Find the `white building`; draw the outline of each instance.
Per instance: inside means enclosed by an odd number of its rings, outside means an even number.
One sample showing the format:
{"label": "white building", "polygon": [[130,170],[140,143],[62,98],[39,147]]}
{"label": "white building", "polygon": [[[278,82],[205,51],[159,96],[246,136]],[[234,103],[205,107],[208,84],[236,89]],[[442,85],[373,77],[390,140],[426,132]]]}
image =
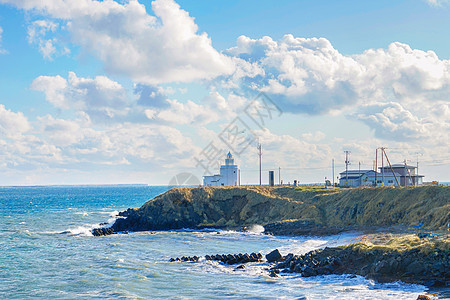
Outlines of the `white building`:
{"label": "white building", "polygon": [[383,168],[379,168],[380,171],[376,173],[372,170],[348,170],[348,175],[346,171],[341,172],[339,182],[340,186],[356,187],[361,186],[375,186],[375,177],[377,182],[376,186],[416,186],[422,184],[424,175],[418,175],[416,166],[410,166],[403,164],[395,164],[391,166],[386,166]]}
{"label": "white building", "polygon": [[203,186],[240,186],[240,170],[238,166],[234,164],[234,159],[230,152],[226,155],[225,164],[220,166],[220,174],[216,174],[211,176],[203,176]]}
{"label": "white building", "polygon": [[397,180],[400,180],[400,174],[396,172],[392,174],[391,170],[387,171],[385,169],[384,174],[380,172],[376,173],[372,170],[360,170],[362,171],[354,170],[348,170],[348,178],[346,170],[340,173],[339,185],[344,187],[349,186],[347,187],[370,186],[374,186],[376,176],[376,186],[398,186],[395,176],[397,177]]}

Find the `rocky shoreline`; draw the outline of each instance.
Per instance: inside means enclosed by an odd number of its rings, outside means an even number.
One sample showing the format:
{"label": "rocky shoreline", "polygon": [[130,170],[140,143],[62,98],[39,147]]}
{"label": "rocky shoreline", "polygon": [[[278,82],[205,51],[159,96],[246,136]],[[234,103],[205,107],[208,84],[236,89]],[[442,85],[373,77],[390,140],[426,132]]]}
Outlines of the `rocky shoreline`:
{"label": "rocky shoreline", "polygon": [[[439,292],[443,289],[447,289],[446,296],[450,287],[450,236],[421,238],[416,235],[398,235],[387,240],[385,239],[375,241],[371,238],[375,243],[364,241],[345,246],[325,248],[311,251],[303,255],[296,255],[291,253],[283,257],[277,249],[266,255],[264,261],[261,254],[239,254],[205,255],[205,260],[216,260],[228,265],[240,264],[235,270],[246,268],[245,264],[251,262],[265,262],[268,275],[272,277],[277,277],[289,273],[297,273],[304,277],[320,276],[334,274],[338,275],[347,274],[360,275],[381,282],[392,282],[400,280],[407,283],[420,284]],[[172,258],[169,262],[198,262],[202,257],[192,257]],[[429,299],[426,295],[419,299]]]}
{"label": "rocky shoreline", "polygon": [[[429,187],[425,186],[414,188],[369,188],[338,190],[326,190],[318,188],[306,189],[290,187],[225,187],[175,188],[150,200],[138,209],[130,208],[120,213],[119,217],[111,227],[93,229],[92,235],[99,236],[136,231],[175,230],[184,228],[199,229],[208,228],[242,230],[256,224],[263,225],[265,234],[318,236],[332,235],[351,230],[380,233],[380,229],[387,229],[391,232],[402,233],[389,240],[377,238],[345,246],[312,251],[304,255],[289,254],[284,257],[275,249],[266,259],[271,265],[267,269],[271,277],[286,273],[298,273],[305,277],[332,274],[352,274],[359,275],[382,282],[401,281],[420,284],[430,287],[450,287],[450,239],[448,232],[450,187]],[[205,255],[204,260],[216,260],[229,265],[240,264],[239,268],[245,268],[246,263],[263,260],[259,254]],[[172,258],[173,262],[195,262],[202,258],[185,256],[180,258]],[[420,227],[422,233],[418,235],[406,234]],[[423,232],[441,232],[441,237],[431,236]]]}

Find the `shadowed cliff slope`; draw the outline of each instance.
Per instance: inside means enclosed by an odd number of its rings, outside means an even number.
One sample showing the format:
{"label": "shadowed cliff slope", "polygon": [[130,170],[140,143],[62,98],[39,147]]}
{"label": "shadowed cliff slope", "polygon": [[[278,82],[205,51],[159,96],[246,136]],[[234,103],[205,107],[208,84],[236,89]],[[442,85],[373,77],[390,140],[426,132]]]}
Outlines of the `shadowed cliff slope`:
{"label": "shadowed cliff slope", "polygon": [[401,188],[387,188],[331,189],[295,187],[270,187],[249,186],[245,187],[217,187],[175,188],[148,201],[140,209],[130,209],[122,214],[127,218],[117,220],[112,228],[115,232],[124,231],[164,230],[172,229],[214,227],[219,228],[233,228],[257,224],[264,225],[277,222],[284,224],[313,224],[324,228],[356,226],[392,226],[399,225],[410,226],[423,223],[423,227],[434,230],[445,229],[450,221],[450,187],[436,186],[429,186]]}

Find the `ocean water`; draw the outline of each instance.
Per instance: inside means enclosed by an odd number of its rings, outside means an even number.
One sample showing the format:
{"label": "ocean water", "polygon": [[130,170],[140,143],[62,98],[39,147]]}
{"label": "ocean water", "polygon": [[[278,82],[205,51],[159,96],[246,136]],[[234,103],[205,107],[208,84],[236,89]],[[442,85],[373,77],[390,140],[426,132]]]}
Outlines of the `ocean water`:
{"label": "ocean water", "polygon": [[0,299],[44,298],[49,299],[166,299],[399,299],[414,299],[426,290],[424,286],[401,283],[379,284],[359,276],[344,275],[340,276],[334,275],[305,278],[293,274],[275,278],[268,277],[264,263],[251,263],[243,270],[234,271],[235,266],[227,266],[214,262],[201,261],[197,263],[167,262],[172,257],[176,257],[222,253],[257,252],[266,254],[277,247],[283,254],[293,253],[302,254],[313,249],[349,243],[357,239],[358,233],[324,237],[277,237],[262,235],[257,225],[254,232],[244,233],[229,231],[204,231],[198,232],[187,230],[164,232],[145,232],[113,235],[105,237],[93,237],[89,231],[101,222],[113,222],[116,213],[129,207],[139,207],[147,200],[167,190],[167,187],[133,186],[55,186],[51,187],[0,187]]}

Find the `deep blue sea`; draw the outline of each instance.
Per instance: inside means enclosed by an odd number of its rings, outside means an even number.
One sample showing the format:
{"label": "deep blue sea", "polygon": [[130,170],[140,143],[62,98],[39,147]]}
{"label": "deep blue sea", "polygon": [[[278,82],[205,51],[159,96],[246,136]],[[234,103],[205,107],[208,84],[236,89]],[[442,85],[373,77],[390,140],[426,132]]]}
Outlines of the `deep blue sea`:
{"label": "deep blue sea", "polygon": [[89,230],[105,221],[113,222],[116,213],[129,207],[139,207],[146,201],[167,190],[168,187],[136,186],[48,186],[44,187],[0,187],[0,299],[42,298],[47,299],[115,299],[119,298],[136,299],[339,299],[414,299],[426,290],[424,286],[399,283],[379,284],[358,276],[334,275],[305,278],[295,275],[270,278],[264,268],[264,263],[253,263],[243,270],[234,271],[234,267],[203,260],[197,263],[168,263],[170,257],[176,257],[222,253],[257,252],[266,254],[277,247],[284,255],[291,252],[301,254],[313,249],[349,243],[357,239],[358,233],[316,238],[312,237],[274,237],[261,234],[258,225],[252,233],[242,233],[230,231],[209,231],[197,232],[186,230],[166,232],[147,232],[113,235],[105,237],[93,237]]}

